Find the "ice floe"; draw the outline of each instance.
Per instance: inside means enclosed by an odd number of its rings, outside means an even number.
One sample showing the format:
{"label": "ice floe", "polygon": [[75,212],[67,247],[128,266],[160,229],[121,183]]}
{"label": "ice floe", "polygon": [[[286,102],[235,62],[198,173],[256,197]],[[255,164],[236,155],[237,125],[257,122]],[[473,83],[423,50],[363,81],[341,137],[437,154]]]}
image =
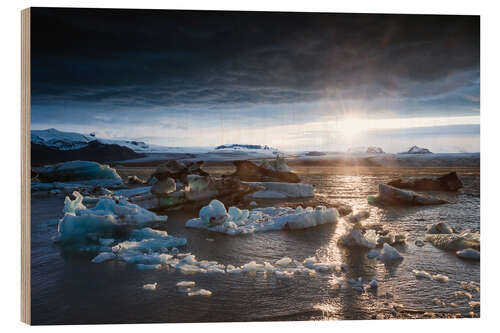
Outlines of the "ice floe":
{"label": "ice floe", "polygon": [[403,259],[403,256],[394,248],[385,242],[378,258],[379,260],[387,262],[401,260]]}
{"label": "ice floe", "polygon": [[461,258],[464,259],[476,260],[480,260],[480,252],[474,249],[469,248],[465,248],[467,249],[460,250],[456,252],[456,255]]}
{"label": "ice floe", "polygon": [[442,249],[447,250],[456,250],[454,251],[470,248],[475,249],[479,249],[480,245],[480,234],[469,230],[466,230],[460,233],[444,234],[426,234],[426,240],[430,242],[435,246]]}
{"label": "ice floe", "polygon": [[96,162],[88,161],[70,161],[42,167],[35,170],[38,175],[40,180],[48,182],[56,182],[54,181],[64,182],[92,180],[109,180],[117,184],[123,185],[123,183],[121,178],[115,170],[107,165],[103,165]]}
{"label": "ice floe", "polygon": [[149,284],[147,284],[143,285],[143,289],[153,291],[157,289],[157,287],[158,283],[156,281],[155,283]]}
{"label": "ice floe", "polygon": [[91,260],[94,263],[100,263],[105,261],[112,260],[116,258],[116,254],[115,254],[111,252],[100,252],[96,257]]}
{"label": "ice floe", "polygon": [[432,275],[432,279],[435,281],[441,282],[443,283],[447,283],[449,280],[450,279],[446,276],[442,274],[434,274],[436,275]]}
{"label": "ice floe", "polygon": [[208,290],[204,289],[198,289],[200,290],[190,291],[188,292],[188,296],[211,296],[212,294],[212,292]]}
{"label": "ice floe", "polygon": [[356,246],[368,248],[373,249],[377,246],[378,237],[375,230],[369,230],[363,233],[361,229],[356,228],[352,228],[347,230],[345,234],[341,236],[340,240],[342,245],[351,247]]}
{"label": "ice floe", "polygon": [[90,234],[104,234],[112,231],[116,228],[125,226],[136,227],[144,226],[156,222],[163,222],[167,220],[167,216],[160,216],[156,214],[131,203],[124,199],[113,199],[109,197],[101,197],[94,208],[88,208],[82,203],[83,197],[79,192],[74,192],[75,200],[66,197],[63,211],[66,215],[59,221],[58,228],[58,240],[62,241],[71,239],[84,238]]}
{"label": "ice floe", "polygon": [[181,281],[176,284],[176,286],[179,288],[191,288],[195,286],[195,282],[193,281]]}
{"label": "ice floe", "polygon": [[273,199],[296,198],[307,198],[315,196],[314,191],[314,187],[310,184],[294,183],[272,182],[251,182],[250,184],[258,187],[262,187],[265,189],[254,192],[248,195],[248,197],[258,199]]}
{"label": "ice floe", "polygon": [[304,208],[300,207],[294,209],[286,207],[278,207],[258,208],[251,210],[241,210],[235,207],[230,207],[228,212],[220,201],[216,200],[212,200],[209,205],[203,207],[200,211],[200,218],[191,219],[186,222],[186,227],[205,229],[231,235],[244,234],[273,230],[294,229],[301,229],[313,227],[324,224],[337,222],[339,215],[335,208],[327,208],[323,206],[311,207]]}
{"label": "ice floe", "polygon": [[432,280],[432,278],[431,274],[423,270],[413,270],[413,274],[414,273],[416,278],[423,278],[427,279]]}

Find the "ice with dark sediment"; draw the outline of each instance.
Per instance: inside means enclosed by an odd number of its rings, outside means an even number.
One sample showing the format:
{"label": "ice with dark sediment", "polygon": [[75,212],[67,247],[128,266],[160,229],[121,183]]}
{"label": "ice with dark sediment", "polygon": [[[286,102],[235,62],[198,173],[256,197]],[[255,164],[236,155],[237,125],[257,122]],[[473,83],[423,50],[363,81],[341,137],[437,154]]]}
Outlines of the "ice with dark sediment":
{"label": "ice with dark sediment", "polygon": [[391,205],[434,205],[447,203],[447,201],[439,198],[422,194],[409,190],[404,190],[391,186],[384,184],[379,184],[378,190],[379,194],[376,196],[368,196],[368,202],[372,204]]}
{"label": "ice with dark sediment", "polygon": [[337,223],[339,215],[335,208],[327,208],[323,206],[311,207],[304,208],[298,207],[294,209],[286,207],[278,207],[258,208],[250,210],[241,210],[235,207],[230,207],[228,211],[219,200],[212,200],[209,205],[203,207],[200,211],[199,218],[191,219],[186,222],[186,227],[205,229],[230,235],[245,234],[274,230],[295,229],[303,229],[325,224]]}

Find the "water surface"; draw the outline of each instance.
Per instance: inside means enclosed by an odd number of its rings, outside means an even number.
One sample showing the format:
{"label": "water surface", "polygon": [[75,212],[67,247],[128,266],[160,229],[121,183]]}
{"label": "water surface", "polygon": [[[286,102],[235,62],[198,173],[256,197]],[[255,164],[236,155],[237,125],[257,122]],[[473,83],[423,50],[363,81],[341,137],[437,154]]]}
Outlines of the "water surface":
{"label": "water surface", "polygon": [[[314,184],[318,195],[331,202],[342,201],[353,206],[354,210],[368,209],[372,215],[363,223],[383,223],[389,230],[409,232],[409,240],[407,246],[396,246],[405,258],[401,263],[388,265],[366,257],[367,250],[336,245],[347,224],[342,220],[336,225],[325,225],[307,230],[266,232],[239,236],[222,235],[204,230],[184,228],[185,220],[197,216],[196,212],[170,212],[168,221],[164,227],[172,236],[186,237],[188,244],[181,252],[192,252],[198,259],[215,260],[223,264],[241,265],[253,260],[273,262],[285,256],[300,260],[316,255],[320,259],[348,265],[345,273],[320,273],[313,277],[296,275],[292,280],[279,280],[272,276],[201,274],[187,276],[171,269],[141,271],[134,266],[117,260],[94,265],[90,261],[94,255],[67,251],[51,241],[58,228],[46,222],[62,215],[63,200],[59,198],[33,198],[31,211],[32,227],[32,324],[41,324],[231,321],[338,319],[371,319],[378,313],[390,313],[392,303],[399,303],[409,310],[468,314],[470,309],[466,301],[454,298],[453,292],[459,289],[460,281],[479,281],[480,263],[457,259],[454,253],[438,249],[429,244],[419,248],[414,245],[415,240],[424,239],[426,225],[440,221],[448,222],[454,229],[480,231],[480,194],[478,169],[458,169],[465,186],[459,194],[435,193],[453,203],[428,207],[401,207],[381,208],[368,205],[366,196],[377,192],[377,185],[403,175],[435,175],[451,171],[443,168],[334,168],[312,167],[296,169],[304,182]],[[362,293],[349,288],[337,288],[336,281],[359,277],[370,279],[375,276],[379,282],[379,290]],[[174,284],[183,280],[194,280],[198,287],[210,290],[213,294],[209,297],[189,297],[177,291]],[[412,269],[422,269],[434,274],[441,273],[451,278],[448,283],[415,279]],[[432,300],[436,297],[448,303],[455,302],[458,308],[436,306]],[[158,282],[157,291],[142,290],[143,284]],[[479,293],[474,293],[474,300],[479,300]]]}

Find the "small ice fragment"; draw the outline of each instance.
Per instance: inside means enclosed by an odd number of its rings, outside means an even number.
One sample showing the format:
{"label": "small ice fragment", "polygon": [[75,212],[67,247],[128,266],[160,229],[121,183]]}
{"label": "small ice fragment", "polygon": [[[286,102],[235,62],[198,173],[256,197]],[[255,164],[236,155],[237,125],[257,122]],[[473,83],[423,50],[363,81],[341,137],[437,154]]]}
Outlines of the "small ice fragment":
{"label": "small ice fragment", "polygon": [[116,258],[116,256],[114,253],[110,252],[101,252],[95,257],[91,260],[94,263],[100,263],[105,261],[112,260]]}
{"label": "small ice fragment", "polygon": [[413,274],[414,273],[416,278],[423,278],[432,279],[432,278],[431,274],[423,270],[413,270]]}
{"label": "small ice fragment", "polygon": [[141,263],[137,264],[137,268],[141,270],[149,270],[162,268],[160,264],[139,264]]}
{"label": "small ice fragment", "polygon": [[274,263],[278,266],[284,267],[285,266],[289,265],[292,261],[292,259],[288,257],[283,257],[283,258],[275,262],[277,263]]}
{"label": "small ice fragment", "polygon": [[440,274],[435,274],[437,275],[432,275],[432,279],[439,282],[446,283],[448,282],[449,278],[447,276]]}
{"label": "small ice fragment", "polygon": [[374,289],[378,288],[378,283],[376,277],[375,277],[368,283],[367,287],[370,289]]}
{"label": "small ice fragment", "polygon": [[112,238],[100,238],[99,241],[100,244],[104,246],[110,246],[116,241]]}
{"label": "small ice fragment", "polygon": [[421,240],[416,240],[415,243],[416,246],[421,247],[425,245],[425,243]]}
{"label": "small ice fragment", "polygon": [[216,240],[212,238],[207,238],[206,241],[213,242]]}
{"label": "small ice fragment", "polygon": [[476,260],[480,260],[480,252],[471,248],[467,248],[456,252],[456,255],[461,258],[464,259]]}
{"label": "small ice fragment", "polygon": [[382,261],[389,261],[402,260],[403,258],[401,254],[394,248],[386,243],[384,243],[383,248],[378,258]]}
{"label": "small ice fragment", "polygon": [[472,301],[468,303],[471,308],[479,307],[480,306],[480,302],[478,301]]}
{"label": "small ice fragment", "polygon": [[249,204],[250,207],[256,207],[257,205],[258,204],[254,201],[251,201]]}
{"label": "small ice fragment", "polygon": [[143,285],[143,289],[148,290],[156,290],[157,288],[157,282],[151,284],[147,284]]}
{"label": "small ice fragment", "polygon": [[294,273],[293,271],[282,271],[276,270],[275,272],[276,278],[281,279],[289,279],[293,277]]}
{"label": "small ice fragment", "polygon": [[372,249],[367,253],[367,257],[370,259],[373,259],[378,257],[380,255],[380,251],[376,249]]}
{"label": "small ice fragment", "polygon": [[208,290],[204,289],[198,289],[200,290],[192,291],[188,292],[188,296],[211,296],[212,294],[212,292]]}
{"label": "small ice fragment", "polygon": [[190,288],[195,286],[195,282],[193,281],[181,281],[176,284],[176,286],[179,288]]}

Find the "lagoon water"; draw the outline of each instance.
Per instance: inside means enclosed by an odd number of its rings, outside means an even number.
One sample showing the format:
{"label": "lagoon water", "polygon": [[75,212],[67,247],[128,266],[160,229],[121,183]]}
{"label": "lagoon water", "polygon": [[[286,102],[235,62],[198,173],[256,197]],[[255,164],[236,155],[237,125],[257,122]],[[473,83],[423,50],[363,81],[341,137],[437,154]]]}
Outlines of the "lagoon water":
{"label": "lagoon water", "polygon": [[[31,268],[32,324],[61,324],[234,321],[353,319],[372,319],[378,314],[391,315],[392,303],[402,304],[409,315],[426,312],[467,314],[471,310],[466,299],[456,299],[452,293],[460,289],[460,281],[480,281],[480,263],[461,260],[453,253],[438,249],[427,243],[422,247],[415,246],[415,239],[425,239],[425,226],[442,220],[458,230],[480,231],[480,175],[478,169],[456,169],[465,186],[459,193],[436,193],[453,203],[438,206],[422,207],[397,207],[381,208],[368,205],[366,197],[377,192],[377,185],[403,175],[436,175],[451,171],[444,168],[349,168],[301,167],[295,169],[305,183],[315,184],[317,194],[330,202],[341,201],[353,206],[354,211],[367,208],[372,215],[362,223],[383,223],[389,230],[409,232],[408,245],[395,247],[404,255],[404,260],[397,264],[387,264],[367,258],[365,249],[341,247],[336,243],[346,227],[346,222],[303,230],[266,232],[237,236],[229,236],[196,229],[186,229],[183,224],[189,219],[197,216],[197,212],[168,212],[168,221],[163,227],[170,235],[185,237],[188,245],[180,251],[193,253],[198,259],[215,260],[223,264],[241,265],[253,260],[273,262],[285,256],[302,261],[307,257],[316,256],[320,259],[347,265],[346,273],[319,273],[315,276],[298,275],[288,280],[279,280],[272,276],[240,274],[207,274],[185,275],[172,269],[140,270],[133,265],[118,261],[112,261],[96,264],[89,262],[96,254],[85,254],[68,251],[53,243],[52,238],[57,232],[57,225],[48,225],[48,221],[62,216],[62,198],[33,198],[31,212],[32,227]],[[337,288],[337,282],[359,277],[368,280],[376,276],[379,288],[374,291],[360,292],[348,287]],[[177,291],[176,283],[184,280],[195,281],[198,287],[212,291],[212,296],[188,296]],[[432,274],[443,274],[449,277],[449,283],[414,278],[413,269],[425,270]],[[155,282],[159,284],[155,291],[145,290],[141,286]],[[434,305],[434,297],[444,301],[446,306]],[[473,300],[479,301],[479,293],[473,293]],[[457,308],[450,307],[449,302],[456,302]]]}

